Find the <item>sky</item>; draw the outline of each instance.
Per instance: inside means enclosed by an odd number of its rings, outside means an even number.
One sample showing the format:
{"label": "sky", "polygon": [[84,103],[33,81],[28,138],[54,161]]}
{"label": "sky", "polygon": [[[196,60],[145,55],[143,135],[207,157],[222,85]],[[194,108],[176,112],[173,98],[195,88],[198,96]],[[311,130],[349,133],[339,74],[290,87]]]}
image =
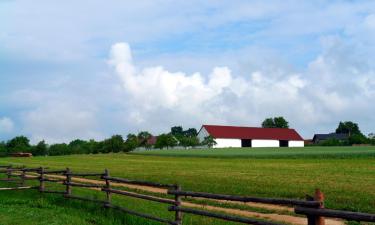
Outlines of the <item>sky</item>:
{"label": "sky", "polygon": [[284,116],[289,122],[290,127],[294,128],[305,138],[312,138],[314,133],[326,133],[334,131],[340,121],[355,121],[365,135],[375,130],[375,1],[322,1],[282,0],[182,1],[160,0],[117,1],[113,0],[102,1],[0,0],[0,141],[5,141],[17,135],[27,135],[33,143],[46,139],[47,143],[68,142],[76,138],[101,140],[115,134],[124,135],[146,130],[156,135],[168,131],[171,126],[181,125],[185,128],[194,127],[199,129],[202,124],[257,126],[267,117]]}

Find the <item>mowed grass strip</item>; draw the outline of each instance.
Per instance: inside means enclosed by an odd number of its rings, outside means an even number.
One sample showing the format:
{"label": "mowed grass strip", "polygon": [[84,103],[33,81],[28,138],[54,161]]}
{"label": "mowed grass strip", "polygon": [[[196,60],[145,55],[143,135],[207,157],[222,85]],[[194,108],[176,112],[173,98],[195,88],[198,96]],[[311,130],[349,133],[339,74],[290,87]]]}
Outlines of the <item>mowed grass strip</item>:
{"label": "mowed grass strip", "polygon": [[[326,194],[326,206],[332,208],[375,213],[375,159],[372,155],[375,151],[373,147],[320,148],[315,146],[314,148],[287,149],[235,149],[235,152],[230,152],[234,149],[203,150],[199,151],[194,150],[195,156],[181,156],[167,155],[168,151],[161,150],[159,156],[155,155],[137,154],[121,154],[76,155],[51,157],[15,158],[0,158],[0,164],[16,163],[34,167],[43,165],[54,169],[69,167],[74,171],[85,172],[99,172],[108,167],[113,176],[153,181],[163,183],[176,183],[181,184],[184,190],[189,190],[216,193],[271,197],[297,198],[302,199],[308,194],[312,195],[315,188],[319,188]],[[247,157],[235,157],[230,154],[246,153]],[[292,153],[300,157],[288,158],[283,155]],[[203,152],[208,152],[215,155],[212,157],[202,156]],[[255,156],[269,153],[269,158]],[[347,156],[341,157],[342,151],[346,151]],[[311,151],[323,151],[323,154],[318,154]],[[192,150],[183,150],[180,154],[188,154],[184,152]],[[324,157],[329,153],[332,157]]]}
{"label": "mowed grass strip", "polygon": [[333,147],[313,146],[315,147],[293,148],[233,148],[211,149],[185,149],[175,150],[171,149],[157,150],[145,150],[132,152],[134,154],[166,156],[191,157],[203,157],[226,158],[269,158],[319,158],[368,158],[375,157],[375,146],[349,146]]}

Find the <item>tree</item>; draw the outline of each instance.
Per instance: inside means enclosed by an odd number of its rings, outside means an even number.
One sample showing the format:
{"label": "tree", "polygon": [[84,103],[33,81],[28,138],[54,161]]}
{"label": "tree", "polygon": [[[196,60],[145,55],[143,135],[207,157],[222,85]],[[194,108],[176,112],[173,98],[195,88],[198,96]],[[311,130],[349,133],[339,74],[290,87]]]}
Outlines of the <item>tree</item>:
{"label": "tree", "polygon": [[178,142],[175,137],[171,134],[160,134],[157,139],[155,144],[155,148],[158,148],[163,149],[165,147],[171,147],[176,146]]}
{"label": "tree", "polygon": [[217,143],[214,138],[210,135],[208,136],[206,136],[202,142],[203,145],[207,145],[210,149],[211,148],[215,145],[217,144]]}
{"label": "tree", "polygon": [[67,144],[63,143],[59,144],[52,144],[49,149],[49,155],[54,156],[61,155],[65,155],[69,154],[70,150],[69,146]]}
{"label": "tree", "polygon": [[184,135],[184,132],[182,126],[175,126],[171,128],[171,130],[170,134],[171,134],[176,137],[179,137]]}
{"label": "tree", "polygon": [[18,136],[10,140],[6,143],[7,152],[9,153],[20,152],[29,152],[31,149],[30,142],[28,138],[24,136]]}
{"label": "tree", "polygon": [[340,122],[336,130],[336,133],[347,134],[349,135],[347,136],[355,135],[355,134],[364,136],[363,135],[359,129],[358,124],[351,121],[347,121],[343,122],[340,121]]}
{"label": "tree", "polygon": [[0,142],[0,156],[5,156],[7,153],[6,145],[5,142]]}
{"label": "tree", "polygon": [[139,146],[139,142],[137,136],[134,134],[128,134],[127,137],[127,139],[125,143],[125,151],[127,151],[128,152],[133,150]]}
{"label": "tree", "polygon": [[275,117],[273,118],[266,118],[262,123],[262,127],[265,128],[289,128],[288,121],[287,121],[282,117]]}
{"label": "tree", "polygon": [[44,140],[40,141],[33,149],[32,155],[33,154],[34,155],[38,155],[43,156],[48,155],[48,147]]}
{"label": "tree", "polygon": [[147,144],[147,140],[152,136],[149,132],[145,131],[142,131],[138,133],[137,137],[139,146],[145,147]]}
{"label": "tree", "polygon": [[194,128],[189,128],[188,130],[184,131],[183,132],[184,136],[187,137],[196,137],[198,133],[196,129]]}
{"label": "tree", "polygon": [[88,154],[90,151],[88,144],[88,142],[83,140],[77,139],[70,142],[69,145],[70,150],[68,154]]}
{"label": "tree", "polygon": [[186,147],[184,148],[188,147],[191,147],[199,145],[199,141],[197,137],[184,137],[180,139],[180,145]]}

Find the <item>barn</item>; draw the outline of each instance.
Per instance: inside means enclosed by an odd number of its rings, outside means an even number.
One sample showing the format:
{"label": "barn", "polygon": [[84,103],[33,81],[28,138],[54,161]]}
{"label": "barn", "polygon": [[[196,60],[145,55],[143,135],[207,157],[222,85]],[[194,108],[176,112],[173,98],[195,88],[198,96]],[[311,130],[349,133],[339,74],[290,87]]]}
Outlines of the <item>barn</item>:
{"label": "barn", "polygon": [[208,125],[203,125],[198,133],[198,138],[201,142],[206,137],[210,135],[215,139],[216,143],[217,144],[212,147],[216,148],[235,147],[304,147],[304,141],[302,137],[293,129],[283,128],[270,128],[248,127],[230,126]]}

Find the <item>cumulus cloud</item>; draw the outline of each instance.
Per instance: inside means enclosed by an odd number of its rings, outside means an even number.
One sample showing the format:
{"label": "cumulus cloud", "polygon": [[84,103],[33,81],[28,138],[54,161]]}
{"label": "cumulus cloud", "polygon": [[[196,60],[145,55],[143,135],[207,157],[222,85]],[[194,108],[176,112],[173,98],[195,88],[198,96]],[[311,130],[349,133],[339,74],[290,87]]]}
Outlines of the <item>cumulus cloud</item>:
{"label": "cumulus cloud", "polygon": [[6,117],[0,117],[0,133],[8,133],[12,132],[14,128],[14,124],[12,120],[10,118]]}
{"label": "cumulus cloud", "polygon": [[46,104],[25,113],[24,118],[25,131],[31,134],[31,141],[36,142],[41,140],[45,140],[49,143],[66,142],[79,138],[84,139],[101,139],[102,137],[97,130],[96,123],[96,119],[94,113],[91,111],[80,108],[65,102],[60,103],[56,102],[52,104]]}
{"label": "cumulus cloud", "polygon": [[127,122],[137,127],[155,127],[167,129],[169,125],[180,124],[198,126],[203,123],[233,124],[258,126],[261,120],[268,116],[284,115],[289,118],[293,127],[307,130],[311,127],[318,125],[323,129],[327,128],[332,130],[339,120],[362,118],[365,117],[361,111],[352,111],[353,107],[361,108],[367,111],[374,108],[367,103],[374,97],[374,75],[371,71],[363,74],[362,64],[358,64],[350,55],[341,55],[352,48],[333,38],[325,48],[324,52],[311,62],[306,70],[300,73],[294,73],[285,68],[278,68],[274,71],[253,70],[246,76],[235,76],[228,67],[215,67],[209,75],[198,73],[187,74],[183,72],[171,72],[161,66],[138,68],[134,64],[130,48],[127,43],[116,43],[111,47],[109,63],[121,81],[126,97],[126,106],[130,118]]}
{"label": "cumulus cloud", "polygon": [[[175,123],[179,124],[184,123],[197,126],[202,123],[230,123],[254,125],[258,125],[260,117],[267,115],[279,114],[284,113],[302,118],[302,116],[294,115],[289,109],[289,105],[295,104],[305,116],[314,114],[313,109],[305,99],[302,91],[305,87],[307,82],[298,74],[285,74],[281,73],[265,74],[261,71],[255,71],[246,77],[235,76],[228,67],[215,67],[209,75],[203,75],[199,73],[187,74],[183,72],[170,72],[161,66],[149,67],[139,69],[134,65],[129,45],[125,42],[112,45],[109,63],[115,70],[123,85],[124,90],[127,94],[128,109],[134,117],[133,121],[139,123],[140,127],[144,123],[150,126],[167,126]],[[162,117],[170,119],[165,125],[159,124],[166,122]]]}

